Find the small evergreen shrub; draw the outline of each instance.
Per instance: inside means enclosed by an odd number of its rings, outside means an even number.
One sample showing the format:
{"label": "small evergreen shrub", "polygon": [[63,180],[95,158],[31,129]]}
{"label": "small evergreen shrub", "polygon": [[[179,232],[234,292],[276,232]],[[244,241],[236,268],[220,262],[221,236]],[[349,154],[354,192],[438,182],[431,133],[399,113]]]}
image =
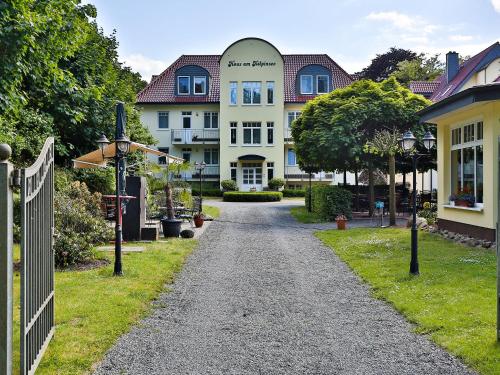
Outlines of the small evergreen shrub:
{"label": "small evergreen shrub", "polygon": [[[203,188],[202,194],[203,192],[203,197],[222,197],[223,193],[219,188]],[[194,188],[193,186],[192,191],[192,195],[194,196],[198,196],[200,195],[199,188]]]}
{"label": "small evergreen shrub", "polygon": [[273,178],[267,182],[270,189],[275,190],[277,190],[281,188],[285,185],[285,180],[281,178]]}
{"label": "small evergreen shrub", "polygon": [[300,189],[285,189],[281,192],[283,193],[283,197],[305,197],[306,193],[306,190]]}
{"label": "small evergreen shrub", "polygon": [[226,191],[236,191],[237,189],[237,185],[235,181],[233,180],[222,180],[221,183],[222,188]]}
{"label": "small evergreen shrub", "polygon": [[223,196],[223,201],[234,202],[265,202],[280,201],[284,195],[281,192],[225,192]]}
{"label": "small evergreen shrub", "polygon": [[76,169],[74,172],[74,179],[79,181],[85,183],[87,187],[90,192],[98,192],[102,194],[112,194],[115,190],[115,174],[113,168],[97,168],[93,169]]}
{"label": "small evergreen shrub", "polygon": [[54,245],[55,259],[56,266],[61,268],[86,261],[93,258],[94,254],[93,249],[95,245],[109,241],[113,235],[113,231],[107,224],[102,215],[100,206],[101,202],[101,193],[91,193],[85,184],[75,181],[64,189],[56,192],[54,200],[55,218],[55,241]]}
{"label": "small evergreen shrub", "polygon": [[[348,190],[336,186],[328,185],[318,185],[312,187],[311,195],[312,203],[312,211],[323,219],[331,221],[335,220],[336,217],[340,215],[345,215],[349,220],[352,216],[352,211],[351,207],[352,195]],[[310,194],[305,194],[306,201],[305,204],[307,208]]]}

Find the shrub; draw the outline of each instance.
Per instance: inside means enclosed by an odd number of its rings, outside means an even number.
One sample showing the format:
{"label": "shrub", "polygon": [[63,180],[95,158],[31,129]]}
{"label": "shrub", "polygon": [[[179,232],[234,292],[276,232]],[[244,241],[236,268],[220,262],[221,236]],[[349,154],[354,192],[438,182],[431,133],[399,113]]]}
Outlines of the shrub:
{"label": "shrub", "polygon": [[85,184],[77,181],[70,184],[66,189],[56,192],[54,201],[55,217],[55,241],[54,245],[55,261],[57,267],[64,267],[83,262],[92,258],[94,254],[93,247],[99,243],[103,243],[111,239],[113,234],[112,229],[108,226],[103,217],[100,209],[101,197],[101,193],[91,193]]}
{"label": "shrub", "polygon": [[237,189],[237,185],[235,181],[233,180],[222,180],[221,183],[222,188],[226,191],[236,191]]}
{"label": "shrub", "polygon": [[[352,195],[349,191],[336,186],[328,185],[318,185],[312,187],[311,197],[312,201],[312,211],[323,219],[333,221],[339,215],[344,215],[348,218],[352,217],[351,203]],[[306,193],[306,208],[308,205],[309,197]]]}
{"label": "shrub", "polygon": [[285,180],[281,178],[273,178],[267,182],[270,189],[277,190],[281,188],[285,185]]}
{"label": "shrub", "polygon": [[[219,188],[207,188],[203,187],[203,196],[206,197],[222,197],[223,193]],[[192,191],[192,195],[194,196],[198,196],[200,195],[199,188],[197,189],[193,188]]]}
{"label": "shrub", "polygon": [[111,194],[115,189],[115,183],[114,168],[97,168],[95,169],[78,169],[74,171],[74,179],[85,183],[88,189],[92,192],[98,192],[102,194]]}
{"label": "shrub", "polygon": [[[437,217],[437,213],[431,206],[429,202],[425,202],[424,204],[424,208],[417,213],[418,216],[426,219],[428,224],[433,226],[436,222]],[[428,205],[425,204],[428,203]]]}
{"label": "shrub", "polygon": [[223,200],[230,202],[263,202],[280,201],[284,195],[281,192],[225,192],[223,195]]}
{"label": "shrub", "polygon": [[306,191],[307,190],[297,189],[285,189],[281,192],[283,193],[283,197],[305,197]]}
{"label": "shrub", "polygon": [[64,189],[68,187],[74,180],[74,178],[73,171],[68,169],[62,168],[55,168],[54,187],[56,191],[59,191]]}

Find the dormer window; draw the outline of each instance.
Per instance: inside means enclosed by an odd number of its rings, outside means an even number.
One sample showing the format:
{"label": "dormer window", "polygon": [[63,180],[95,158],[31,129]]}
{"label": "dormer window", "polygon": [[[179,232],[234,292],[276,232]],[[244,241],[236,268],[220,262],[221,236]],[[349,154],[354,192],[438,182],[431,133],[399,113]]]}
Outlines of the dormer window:
{"label": "dormer window", "polygon": [[206,93],[206,77],[204,76],[194,76],[194,94],[197,95],[205,95]]}
{"label": "dormer window", "polygon": [[190,93],[190,76],[178,76],[178,94],[181,95],[189,95]]}
{"label": "dormer window", "polygon": [[300,78],[300,93],[303,94],[313,94],[313,76],[311,75],[301,75]]}
{"label": "dormer window", "polygon": [[318,75],[317,78],[317,93],[320,94],[328,93],[329,91],[329,77],[326,75]]}

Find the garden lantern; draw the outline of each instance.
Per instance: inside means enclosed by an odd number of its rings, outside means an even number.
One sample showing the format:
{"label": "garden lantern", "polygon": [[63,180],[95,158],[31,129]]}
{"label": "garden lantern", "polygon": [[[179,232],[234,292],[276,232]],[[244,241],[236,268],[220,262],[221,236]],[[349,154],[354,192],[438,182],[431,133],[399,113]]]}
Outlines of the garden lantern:
{"label": "garden lantern", "polygon": [[101,151],[103,159],[103,161],[105,157],[104,155],[104,151],[106,147],[106,146],[110,144],[110,142],[104,134],[100,135],[102,136],[95,142],[97,143],[99,148]]}
{"label": "garden lantern", "polygon": [[[416,221],[416,195],[417,191],[416,187],[417,169],[417,162],[419,157],[424,155],[420,155],[416,152],[415,147],[417,139],[409,129],[404,134],[402,138],[399,141],[401,147],[407,154],[411,154],[413,171],[413,176],[412,217],[413,219],[411,231],[411,251],[410,274],[415,275],[419,275],[418,252],[418,233]],[[436,139],[428,130],[423,137],[422,141],[427,151],[434,147]]]}
{"label": "garden lantern", "polygon": [[130,141],[125,135],[121,135],[120,137],[115,140],[116,146],[118,151],[124,156],[125,156],[129,153],[130,145],[131,142]]}

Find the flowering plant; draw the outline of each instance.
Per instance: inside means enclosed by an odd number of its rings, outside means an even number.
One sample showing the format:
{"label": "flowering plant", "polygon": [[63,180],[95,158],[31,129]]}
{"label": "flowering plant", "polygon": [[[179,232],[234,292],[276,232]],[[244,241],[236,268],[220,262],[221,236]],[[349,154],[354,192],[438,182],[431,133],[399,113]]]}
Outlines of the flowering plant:
{"label": "flowering plant", "polygon": [[469,207],[472,207],[475,203],[475,198],[474,194],[472,194],[470,189],[466,188],[462,189],[464,190],[460,190],[455,194],[451,194],[449,198],[450,201],[461,201],[466,202]]}
{"label": "flowering plant", "polygon": [[335,220],[339,220],[339,221],[341,220],[346,221],[348,220],[346,216],[342,214],[338,215],[335,219]]}

